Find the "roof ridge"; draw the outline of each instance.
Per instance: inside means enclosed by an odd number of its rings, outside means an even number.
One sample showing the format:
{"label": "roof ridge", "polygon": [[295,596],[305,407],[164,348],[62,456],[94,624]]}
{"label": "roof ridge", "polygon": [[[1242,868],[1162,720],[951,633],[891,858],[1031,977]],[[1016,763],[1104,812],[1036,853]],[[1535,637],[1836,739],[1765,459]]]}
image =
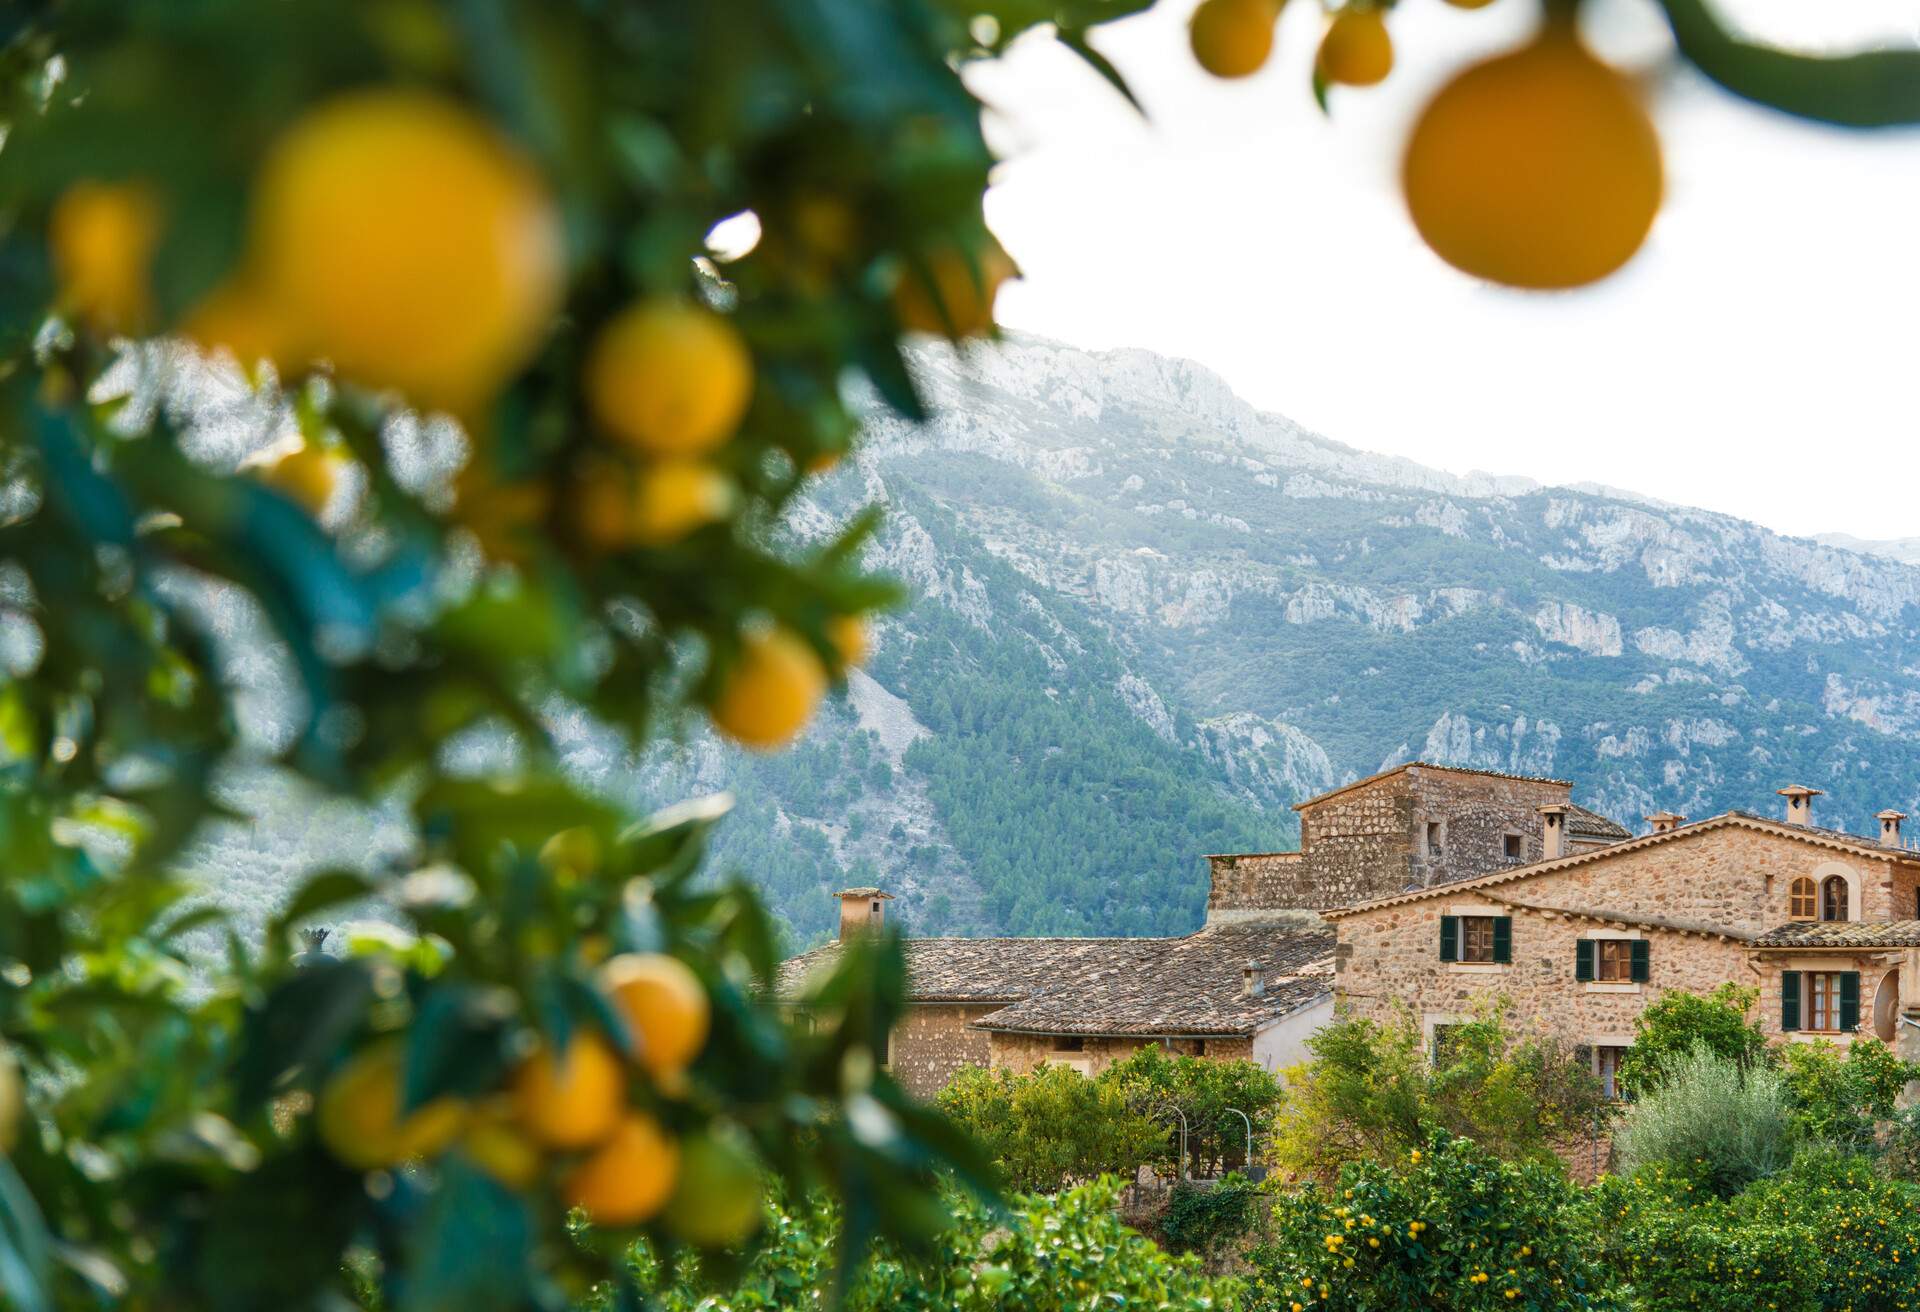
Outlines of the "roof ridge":
{"label": "roof ridge", "polygon": [[1457,773],[1535,783],[1551,784],[1573,788],[1574,781],[1545,776],[1529,775],[1465,766],[1452,765],[1416,759],[1374,773],[1309,798],[1291,808],[1298,811],[1348,791],[1414,768],[1441,770]]}

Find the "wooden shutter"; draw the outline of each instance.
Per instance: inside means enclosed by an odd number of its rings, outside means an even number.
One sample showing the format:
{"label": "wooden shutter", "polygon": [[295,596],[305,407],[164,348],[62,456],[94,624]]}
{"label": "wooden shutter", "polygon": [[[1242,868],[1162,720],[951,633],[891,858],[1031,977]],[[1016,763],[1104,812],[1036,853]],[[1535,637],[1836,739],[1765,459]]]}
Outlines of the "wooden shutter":
{"label": "wooden shutter", "polygon": [[1597,947],[1595,941],[1590,939],[1578,939],[1576,943],[1576,982],[1589,982],[1594,980],[1596,972],[1595,968]]}
{"label": "wooden shutter", "polygon": [[1631,942],[1630,975],[1632,982],[1645,983],[1650,980],[1650,941],[1642,939]]}
{"label": "wooden shutter", "polygon": [[1850,1032],[1857,1029],[1859,1024],[1859,972],[1842,972],[1839,976],[1840,991],[1839,1006],[1839,1029],[1844,1032]]}
{"label": "wooden shutter", "polygon": [[1497,963],[1510,963],[1512,958],[1511,927],[1511,917],[1493,917],[1493,960]]}
{"label": "wooden shutter", "polygon": [[1781,1028],[1784,1033],[1800,1029],[1801,1005],[1801,973],[1796,971],[1783,971],[1781,975]]}
{"label": "wooden shutter", "polygon": [[1445,962],[1457,962],[1459,958],[1460,928],[1459,917],[1442,915],[1440,923],[1440,961]]}

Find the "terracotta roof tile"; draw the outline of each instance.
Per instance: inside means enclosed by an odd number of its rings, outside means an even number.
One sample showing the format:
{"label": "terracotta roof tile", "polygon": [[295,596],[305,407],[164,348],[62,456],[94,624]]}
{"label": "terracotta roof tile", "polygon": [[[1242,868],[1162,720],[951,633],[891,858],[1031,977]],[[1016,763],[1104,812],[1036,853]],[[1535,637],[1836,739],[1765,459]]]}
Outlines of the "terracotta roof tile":
{"label": "terracotta roof tile", "polygon": [[1864,921],[1792,922],[1768,931],[1754,940],[1754,946],[1765,948],[1869,948],[1920,947],[1920,920]]}
{"label": "terracotta roof tile", "polygon": [[1569,804],[1565,820],[1565,829],[1569,835],[1590,838],[1603,838],[1617,840],[1624,840],[1634,837],[1630,830],[1606,817],[1576,804]]}

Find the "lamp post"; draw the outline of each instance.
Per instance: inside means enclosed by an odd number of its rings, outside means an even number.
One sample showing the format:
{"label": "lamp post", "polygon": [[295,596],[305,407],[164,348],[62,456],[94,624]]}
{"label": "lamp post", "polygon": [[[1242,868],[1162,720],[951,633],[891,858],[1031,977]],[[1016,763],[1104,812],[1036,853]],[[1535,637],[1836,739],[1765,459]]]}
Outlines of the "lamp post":
{"label": "lamp post", "polygon": [[1240,1116],[1247,1126],[1246,1141],[1246,1149],[1243,1162],[1243,1167],[1250,1171],[1252,1167],[1253,1139],[1253,1129],[1249,1115],[1238,1108],[1229,1107],[1224,1110]]}

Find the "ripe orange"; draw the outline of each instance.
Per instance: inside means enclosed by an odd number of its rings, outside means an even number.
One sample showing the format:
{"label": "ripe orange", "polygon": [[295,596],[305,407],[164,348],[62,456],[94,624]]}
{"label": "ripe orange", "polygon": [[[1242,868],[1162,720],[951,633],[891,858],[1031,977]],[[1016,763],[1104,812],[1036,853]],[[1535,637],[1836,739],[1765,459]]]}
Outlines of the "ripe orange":
{"label": "ripe orange", "polygon": [[1331,20],[1316,56],[1318,69],[1327,81],[1350,86],[1371,86],[1383,81],[1393,69],[1394,53],[1383,12],[1372,8],[1351,7],[1342,8]]}
{"label": "ripe orange", "polygon": [[543,1046],[519,1066],[510,1085],[515,1111],[523,1128],[537,1141],[553,1148],[580,1149],[602,1141],[618,1122],[625,1105],[626,1076],[615,1050],[602,1035],[581,1031],[571,1036],[563,1061],[556,1062],[550,1050]]}
{"label": "ripe orange", "polygon": [[143,185],[80,182],[67,189],[57,201],[50,216],[49,245],[63,309],[103,333],[135,333],[147,326],[153,315],[149,273],[152,255],[161,233],[160,209],[153,193]]}
{"label": "ripe orange", "polygon": [[680,1170],[680,1150],[653,1117],[636,1111],[623,1116],[603,1145],[570,1173],[561,1183],[559,1194],[568,1205],[584,1209],[594,1223],[604,1226],[629,1226],[654,1217],[673,1192]]}
{"label": "ripe orange", "polygon": [[403,1040],[389,1037],[355,1054],[327,1081],[318,1098],[316,1119],[319,1138],[336,1158],[357,1169],[370,1170],[437,1154],[457,1139],[466,1121],[466,1107],[458,1098],[440,1097],[401,1117],[405,1052]]}
{"label": "ripe orange", "polygon": [[863,665],[870,651],[870,634],[868,622],[863,615],[850,614],[831,617],[825,624],[826,636],[838,655],[843,669]]}
{"label": "ripe orange", "polygon": [[753,383],[752,359],[745,344],[727,318],[697,306],[671,302],[641,302],[628,309],[602,327],[587,361],[585,383],[588,402],[598,422],[612,435],[638,451],[655,456],[685,456],[703,454],[723,444],[734,433],[750,401]]}
{"label": "ripe orange", "polygon": [[1425,242],[1449,264],[1479,277],[1521,288],[1562,289],[1594,282],[1624,265],[1643,244],[1660,206],[1663,187],[1661,152],[1657,134],[1630,82],[1585,49],[1570,24],[1554,23],[1527,46],[1471,67],[1443,89],[1422,113],[1409,141],[1402,167],[1403,190],[1413,219]]}
{"label": "ripe orange", "polygon": [[489,470],[485,462],[475,460],[456,477],[456,499],[452,517],[474,535],[489,558],[520,563],[530,558],[537,546],[545,541],[543,529],[553,503],[553,491],[546,482],[503,482]]}
{"label": "ripe orange", "polygon": [[623,954],[608,961],[599,972],[599,984],[628,1024],[636,1044],[636,1061],[657,1080],[676,1078],[699,1053],[706,1040],[710,1019],[710,1000],[695,973],[681,961],[664,954]]}
{"label": "ripe orange", "polygon": [[540,1150],[511,1119],[511,1108],[501,1105],[491,1105],[476,1111],[460,1141],[460,1149],[472,1162],[506,1187],[517,1190],[529,1188],[537,1178],[544,1162]]}
{"label": "ripe orange", "polygon": [[226,352],[250,375],[264,361],[283,366],[294,362],[296,351],[292,326],[286,323],[275,305],[249,280],[232,277],[215,288],[188,315],[180,327],[181,334],[208,353]]}
{"label": "ripe orange", "polygon": [[903,330],[948,336],[956,339],[988,335],[994,326],[993,309],[998,290],[1015,272],[1011,260],[991,238],[972,258],[953,246],[942,247],[927,255],[923,263],[910,265],[902,275],[894,294],[895,310]]}
{"label": "ripe orange", "polygon": [[762,1187],[757,1159],[746,1135],[729,1126],[717,1123],[707,1131],[689,1136],[682,1145],[680,1180],[665,1210],[665,1223],[677,1236],[693,1244],[711,1248],[728,1247],[742,1242],[756,1230],[762,1221]]}
{"label": "ripe orange", "polygon": [[710,708],[711,719],[722,732],[748,747],[767,751],[783,745],[803,729],[826,690],[826,670],[812,647],[789,630],[779,628],[745,637],[735,662],[727,673]]}
{"label": "ripe orange", "polygon": [[1203,0],[1189,20],[1189,41],[1196,60],[1206,71],[1220,78],[1238,78],[1251,75],[1266,63],[1272,48],[1280,5],[1274,0]]}
{"label": "ripe orange", "polygon": [[530,164],[487,123],[450,99],[412,91],[382,89],[346,94],[306,114],[276,143],[259,178],[254,225],[255,254],[268,291],[289,320],[299,324],[313,353],[331,360],[344,375],[370,385],[398,387],[424,403],[465,410],[490,394],[534,352],[560,302],[564,270],[559,221],[548,192]]}
{"label": "ripe orange", "polygon": [[259,478],[300,505],[316,518],[322,516],[333,503],[353,467],[353,461],[346,453],[335,447],[304,444],[260,469]]}

